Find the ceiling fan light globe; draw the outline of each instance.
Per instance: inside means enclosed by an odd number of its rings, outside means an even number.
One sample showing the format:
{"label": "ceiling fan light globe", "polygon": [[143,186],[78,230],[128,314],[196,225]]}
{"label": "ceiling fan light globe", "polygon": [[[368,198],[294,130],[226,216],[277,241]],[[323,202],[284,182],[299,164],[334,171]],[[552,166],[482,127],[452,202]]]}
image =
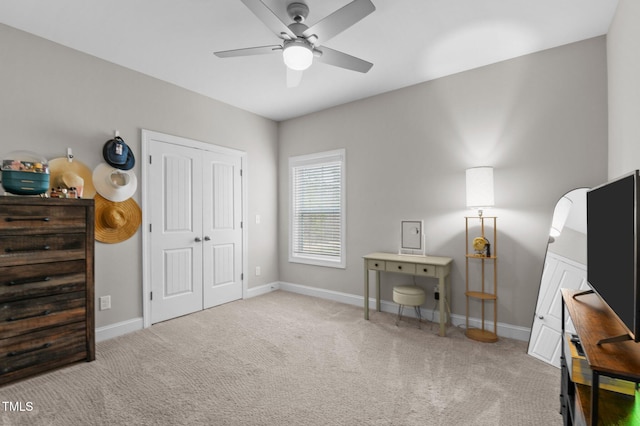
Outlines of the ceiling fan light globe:
{"label": "ceiling fan light globe", "polygon": [[286,66],[292,70],[301,71],[305,70],[311,66],[314,56],[311,48],[304,44],[296,44],[298,43],[285,46],[283,53],[283,59]]}

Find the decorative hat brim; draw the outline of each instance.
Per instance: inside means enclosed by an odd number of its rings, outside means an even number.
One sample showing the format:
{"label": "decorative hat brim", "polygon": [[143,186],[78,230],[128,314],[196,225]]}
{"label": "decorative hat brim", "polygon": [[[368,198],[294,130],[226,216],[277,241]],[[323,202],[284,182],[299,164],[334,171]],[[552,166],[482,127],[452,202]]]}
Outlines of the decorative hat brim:
{"label": "decorative hat brim", "polygon": [[[141,209],[135,200],[131,198],[121,202],[113,202],[103,197],[97,193],[94,199],[95,205],[95,239],[100,242],[107,243],[117,243],[125,241],[135,234],[140,226],[141,222]],[[115,228],[111,227],[104,219],[104,213],[111,208],[117,208],[122,214],[125,220],[121,225]]]}
{"label": "decorative hat brim", "polygon": [[74,173],[84,180],[84,184],[82,198],[92,198],[96,195],[96,190],[93,183],[92,170],[76,158],[69,161],[67,157],[60,157],[49,160],[49,181],[51,187],[56,187],[62,175],[68,172]]}

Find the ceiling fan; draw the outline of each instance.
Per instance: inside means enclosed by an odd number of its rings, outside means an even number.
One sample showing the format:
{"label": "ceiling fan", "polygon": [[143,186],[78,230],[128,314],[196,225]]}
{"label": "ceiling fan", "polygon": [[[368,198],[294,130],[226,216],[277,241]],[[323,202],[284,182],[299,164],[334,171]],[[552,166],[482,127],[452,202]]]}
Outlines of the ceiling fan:
{"label": "ceiling fan", "polygon": [[214,52],[216,56],[223,58],[276,53],[281,53],[287,69],[287,87],[295,87],[300,83],[303,71],[312,65],[314,58],[318,61],[331,65],[363,73],[367,73],[373,64],[342,52],[320,45],[345,30],[374,11],[375,7],[370,0],[354,0],[326,17],[310,27],[304,24],[309,12],[309,7],[303,2],[292,2],[287,7],[287,14],[294,21],[287,26],[262,0],[241,0],[264,24],[284,41],[280,44]]}

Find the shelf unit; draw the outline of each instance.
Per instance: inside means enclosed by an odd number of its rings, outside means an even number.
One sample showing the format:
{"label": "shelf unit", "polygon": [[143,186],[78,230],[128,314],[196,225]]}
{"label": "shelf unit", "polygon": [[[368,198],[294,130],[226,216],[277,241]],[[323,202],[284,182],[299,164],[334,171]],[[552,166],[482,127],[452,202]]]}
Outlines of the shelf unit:
{"label": "shelf unit", "polygon": [[567,357],[572,356],[566,353],[563,344],[561,355],[561,410],[565,425],[577,425],[581,424],[594,425],[634,425],[640,423],[640,413],[638,413],[637,392],[635,397],[607,390],[601,388],[601,376],[625,380],[640,383],[640,344],[630,341],[598,344],[603,339],[624,334],[625,330],[617,318],[595,293],[585,293],[578,290],[562,289],[562,335],[565,336],[566,312],[571,319],[584,351],[591,373],[591,386],[573,382],[569,374]]}
{"label": "shelf unit", "polygon": [[[465,217],[466,259],[465,293],[466,299],[466,336],[474,340],[485,342],[494,342],[498,341],[497,327],[497,217],[471,216],[473,217]],[[470,302],[478,300],[481,306],[481,328],[470,328],[469,321]],[[480,288],[470,283],[470,262],[479,262],[481,271]],[[484,238],[489,244],[489,249],[477,254],[473,249],[473,240],[477,237]],[[485,317],[488,303],[493,303],[493,331],[486,329]],[[493,268],[493,282],[487,282],[486,273],[486,268]],[[480,235],[469,236],[470,228],[475,229],[476,225],[480,230]]]}

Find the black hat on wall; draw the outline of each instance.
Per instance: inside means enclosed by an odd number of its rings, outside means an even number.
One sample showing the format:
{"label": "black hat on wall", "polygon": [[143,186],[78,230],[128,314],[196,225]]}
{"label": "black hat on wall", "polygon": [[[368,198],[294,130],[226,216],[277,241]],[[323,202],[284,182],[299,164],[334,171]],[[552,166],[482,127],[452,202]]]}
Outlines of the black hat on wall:
{"label": "black hat on wall", "polygon": [[133,168],[135,164],[135,158],[132,151],[121,137],[117,136],[116,137],[106,142],[103,148],[103,157],[106,162],[113,167],[123,170],[129,170]]}

